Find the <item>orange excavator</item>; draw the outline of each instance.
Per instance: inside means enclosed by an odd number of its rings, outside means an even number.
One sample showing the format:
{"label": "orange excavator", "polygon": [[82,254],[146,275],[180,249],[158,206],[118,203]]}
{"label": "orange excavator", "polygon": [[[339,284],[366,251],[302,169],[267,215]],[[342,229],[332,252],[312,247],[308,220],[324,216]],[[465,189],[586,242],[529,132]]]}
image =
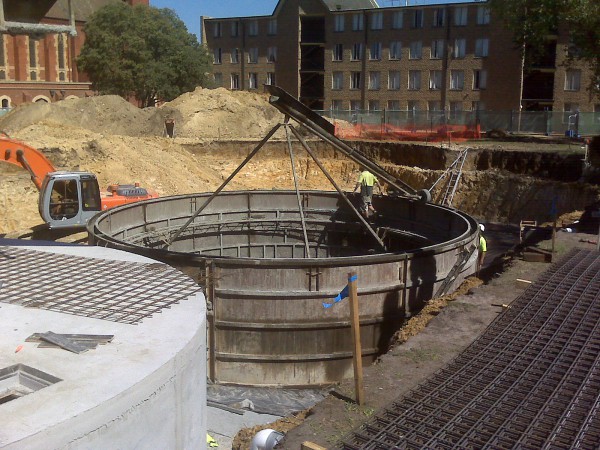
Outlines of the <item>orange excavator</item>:
{"label": "orange excavator", "polygon": [[140,187],[138,183],[130,185],[110,185],[107,191],[101,194],[96,175],[89,172],[69,171],[57,171],[50,161],[38,150],[19,141],[12,139],[5,135],[0,135],[0,161],[4,161],[26,169],[29,173],[33,182],[40,192],[38,204],[38,209],[41,217],[51,229],[68,228],[83,228],[92,216],[100,211],[120,205],[158,197],[156,192]]}

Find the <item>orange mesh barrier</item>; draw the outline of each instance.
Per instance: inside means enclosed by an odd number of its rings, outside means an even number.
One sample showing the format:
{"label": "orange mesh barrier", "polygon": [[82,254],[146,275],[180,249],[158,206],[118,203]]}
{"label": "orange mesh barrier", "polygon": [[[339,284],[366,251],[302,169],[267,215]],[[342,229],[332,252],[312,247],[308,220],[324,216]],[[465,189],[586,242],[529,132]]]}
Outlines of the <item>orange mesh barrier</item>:
{"label": "orange mesh barrier", "polygon": [[465,125],[441,125],[423,129],[409,126],[401,127],[392,125],[360,124],[341,127],[336,121],[335,126],[335,136],[342,139],[361,139],[384,140],[413,141],[463,141],[481,138],[480,125],[469,126]]}

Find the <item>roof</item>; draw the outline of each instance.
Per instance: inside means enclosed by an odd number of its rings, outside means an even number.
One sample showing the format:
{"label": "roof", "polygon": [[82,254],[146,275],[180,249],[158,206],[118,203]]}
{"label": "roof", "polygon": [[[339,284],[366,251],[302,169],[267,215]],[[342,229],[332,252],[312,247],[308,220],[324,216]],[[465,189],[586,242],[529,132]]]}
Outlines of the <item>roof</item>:
{"label": "roof", "polygon": [[376,0],[321,0],[329,9],[331,11],[355,10],[360,9],[367,9],[380,8]]}

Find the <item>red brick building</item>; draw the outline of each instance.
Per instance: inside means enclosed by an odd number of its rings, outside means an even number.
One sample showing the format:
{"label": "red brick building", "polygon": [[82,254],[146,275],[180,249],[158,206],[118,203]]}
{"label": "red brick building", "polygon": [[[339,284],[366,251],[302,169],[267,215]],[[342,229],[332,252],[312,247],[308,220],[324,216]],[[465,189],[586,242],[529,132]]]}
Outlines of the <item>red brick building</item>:
{"label": "red brick building", "polygon": [[500,111],[513,110],[600,111],[600,99],[592,97],[587,89],[590,73],[582,63],[568,68],[564,66],[568,44],[568,33],[564,30],[549,38],[548,54],[523,78],[521,57],[512,40],[512,35],[491,12],[486,1],[380,8],[375,0],[280,0],[270,16],[215,18],[202,18],[203,39],[214,56],[213,72],[216,84],[231,89],[254,90],[271,83],[281,86],[313,109],[349,109],[430,111],[435,110],[463,111],[481,109]]}
{"label": "red brick building", "polygon": [[16,1],[0,0],[0,107],[9,108],[24,103],[40,101],[51,102],[71,97],[81,97],[94,95],[89,81],[85,73],[78,71],[75,60],[81,49],[85,40],[83,26],[93,12],[107,4],[123,1],[129,4],[149,4],[149,0],[24,0]]}

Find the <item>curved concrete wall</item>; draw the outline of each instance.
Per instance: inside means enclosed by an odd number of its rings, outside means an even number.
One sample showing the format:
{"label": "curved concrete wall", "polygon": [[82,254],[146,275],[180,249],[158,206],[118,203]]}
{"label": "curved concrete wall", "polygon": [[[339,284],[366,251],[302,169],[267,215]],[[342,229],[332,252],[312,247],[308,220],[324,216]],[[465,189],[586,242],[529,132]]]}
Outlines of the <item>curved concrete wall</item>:
{"label": "curved concrete wall", "polygon": [[[0,304],[0,369],[20,364],[37,369],[61,380],[28,395],[0,404],[0,447],[10,449],[65,448],[73,449],[110,448],[135,449],[191,449],[204,448],[206,435],[206,312],[204,296],[194,288],[195,294],[133,325],[5,303]],[[42,348],[25,340],[30,334],[49,331],[60,333],[111,334],[115,337],[112,342],[80,354],[57,348]],[[68,254],[82,256],[72,268],[74,274],[81,268],[85,274],[85,260],[97,259],[156,265],[157,261],[115,250],[81,246],[28,247],[35,253]],[[65,288],[84,289],[85,277],[75,276],[61,280]],[[49,282],[53,274],[46,273],[32,280],[32,285]],[[194,286],[184,274],[174,275],[174,282]],[[15,278],[3,279],[3,291],[9,293]],[[115,296],[122,295],[122,291],[108,283],[98,289],[115,290]],[[129,279],[125,271],[120,279],[115,282]],[[10,247],[0,247],[4,256]],[[18,345],[23,345],[23,349],[15,354]],[[11,244],[0,240],[0,246]],[[151,300],[151,292],[144,300]]]}
{"label": "curved concrete wall", "polygon": [[[476,259],[477,225],[471,217],[457,211],[400,197],[376,197],[373,202],[380,215],[377,225],[383,239],[392,251],[377,251],[372,238],[362,230],[335,192],[301,192],[310,243],[311,258],[306,258],[295,192],[274,191],[222,192],[166,251],[164,243],[204,202],[209,194],[171,197],[118,208],[100,214],[88,227],[91,243],[126,249],[169,262],[190,274],[204,287],[211,307],[209,315],[209,376],[215,382],[239,384],[287,386],[306,386],[333,383],[352,374],[351,340],[348,303],[343,302],[330,309],[323,308],[322,303],[333,299],[345,285],[349,271],[357,272],[363,358],[367,364],[385,350],[389,339],[409,314],[435,295],[461,255],[471,254],[450,288],[474,271]],[[345,250],[342,242],[349,242],[350,250]]]}

